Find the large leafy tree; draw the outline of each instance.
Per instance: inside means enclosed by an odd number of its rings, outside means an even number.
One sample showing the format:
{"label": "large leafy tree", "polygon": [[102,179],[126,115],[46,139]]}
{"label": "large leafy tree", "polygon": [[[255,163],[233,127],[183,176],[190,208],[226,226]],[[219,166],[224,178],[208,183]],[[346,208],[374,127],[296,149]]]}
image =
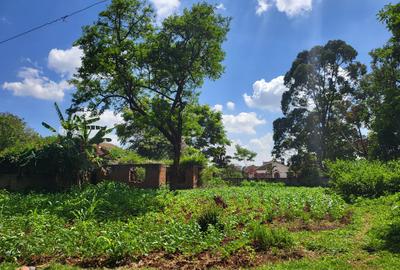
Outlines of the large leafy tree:
{"label": "large leafy tree", "polygon": [[191,9],[185,9],[181,15],[174,15],[166,18],[159,27],[154,20],[153,10],[143,1],[135,0],[113,0],[110,6],[100,14],[97,23],[84,28],[83,35],[76,43],[83,51],[82,65],[74,80],[77,90],[73,100],[75,105],[86,104],[92,109],[113,107],[116,111],[130,110],[137,121],[157,129],[172,146],[174,164],[173,173],[177,176],[182,149],[185,113],[188,106],[196,102],[199,88],[206,78],[213,79],[219,78],[223,71],[222,61],[225,55],[222,48],[229,26],[229,19],[216,14],[213,6],[203,3],[194,5]]}
{"label": "large leafy tree", "polygon": [[22,144],[36,140],[40,137],[37,133],[27,126],[23,119],[22,119],[17,116],[10,113],[0,113],[0,152],[7,148],[18,144]]}
{"label": "large leafy tree", "polygon": [[360,131],[361,125],[355,117],[352,122],[346,120],[355,103],[354,95],[360,90],[360,80],[366,71],[365,66],[355,61],[357,53],[351,46],[340,40],[333,40],[322,46],[315,46],[311,50],[300,52],[292,65],[290,70],[286,73],[284,82],[288,89],[283,95],[281,105],[284,116],[274,121],[274,155],[280,157],[287,153],[295,153],[294,160],[298,163],[300,158],[315,155],[317,164],[321,167],[324,159],[349,158],[359,154],[359,141],[364,138]]}
{"label": "large leafy tree", "polygon": [[371,67],[372,71],[366,79],[365,84],[364,93],[367,98],[367,114],[371,124],[372,134],[370,140],[372,158],[379,158],[385,160],[400,158],[400,56],[400,4],[390,4],[380,11],[378,18],[387,25],[388,30],[392,33],[392,36],[386,44],[381,48],[376,49],[371,52],[372,60]]}

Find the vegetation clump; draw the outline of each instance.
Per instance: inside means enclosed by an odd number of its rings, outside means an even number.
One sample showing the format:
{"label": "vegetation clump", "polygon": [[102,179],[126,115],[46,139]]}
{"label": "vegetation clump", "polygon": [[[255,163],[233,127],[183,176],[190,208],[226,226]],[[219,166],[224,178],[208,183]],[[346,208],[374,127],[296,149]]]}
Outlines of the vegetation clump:
{"label": "vegetation clump", "polygon": [[[98,266],[107,261],[107,265],[115,265],[119,262],[136,260],[146,255],[161,251],[170,254],[183,254],[187,256],[194,256],[206,252],[214,252],[228,256],[253,246],[249,236],[255,220],[263,222],[272,216],[277,221],[289,216],[295,219],[323,220],[328,215],[339,221],[345,213],[346,203],[334,194],[325,194],[324,189],[288,188],[273,185],[269,186],[214,188],[171,192],[165,189],[155,190],[144,190],[132,188],[120,183],[106,182],[96,185],[87,185],[82,188],[73,188],[67,192],[42,194],[38,193],[23,194],[0,191],[0,257],[4,261],[25,264],[51,260],[65,262],[74,257],[77,265],[87,261],[96,262]],[[271,245],[279,249],[288,246],[290,242],[283,232],[272,232],[274,241]],[[305,212],[303,207],[310,204],[310,209]]]}
{"label": "vegetation clump", "polygon": [[265,251],[274,248],[278,248],[285,249],[290,248],[294,246],[294,239],[286,229],[280,228],[272,229],[262,225],[257,224],[259,225],[255,225],[251,233],[251,238],[256,249]]}
{"label": "vegetation clump", "polygon": [[400,191],[400,161],[395,161],[387,162],[359,160],[359,161],[340,161],[330,162],[326,165],[328,165],[330,181],[332,188],[347,199],[353,199],[357,197],[362,197],[375,198]]}
{"label": "vegetation clump", "polygon": [[219,215],[220,215],[218,210],[214,208],[211,208],[207,209],[202,213],[200,215],[197,219],[197,223],[198,223],[200,227],[200,231],[205,232],[207,231],[210,225],[216,228],[223,228],[223,226],[219,221]]}

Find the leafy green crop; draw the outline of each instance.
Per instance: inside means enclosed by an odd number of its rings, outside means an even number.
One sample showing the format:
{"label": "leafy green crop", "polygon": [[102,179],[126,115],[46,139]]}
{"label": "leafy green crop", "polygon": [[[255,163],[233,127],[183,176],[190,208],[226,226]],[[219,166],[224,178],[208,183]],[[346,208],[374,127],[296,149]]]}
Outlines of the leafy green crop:
{"label": "leafy green crop", "polygon": [[[68,192],[53,194],[43,194],[37,193],[23,194],[0,191],[0,256],[4,261],[28,264],[40,259],[51,258],[58,261],[64,261],[71,257],[78,261],[91,260],[106,260],[107,264],[114,265],[127,258],[133,260],[147,254],[159,251],[192,255],[207,251],[217,252],[222,255],[227,256],[244,248],[252,248],[253,244],[252,232],[255,224],[266,224],[270,221],[284,218],[288,223],[292,220],[306,220],[339,219],[346,213],[346,204],[339,196],[327,193],[325,189],[290,188],[274,185],[262,185],[179,191],[172,192],[166,189],[154,190],[143,190],[131,188],[119,183],[105,182],[94,186],[90,185],[82,189],[72,189]],[[279,244],[290,238],[291,233],[285,232],[283,241],[279,240],[278,247],[288,246]]]}

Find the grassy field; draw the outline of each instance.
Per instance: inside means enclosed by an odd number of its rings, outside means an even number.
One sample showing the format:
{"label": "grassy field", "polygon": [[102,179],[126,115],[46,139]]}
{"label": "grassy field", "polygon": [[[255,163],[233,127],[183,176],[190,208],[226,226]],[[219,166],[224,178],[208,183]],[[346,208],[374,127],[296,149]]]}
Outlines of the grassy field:
{"label": "grassy field", "polygon": [[134,268],[190,269],[217,268],[296,269],[400,269],[400,255],[383,243],[379,231],[390,223],[392,209],[399,200],[398,194],[373,200],[360,200],[350,205],[328,189],[316,188],[292,188],[275,185],[267,185],[247,183],[240,187],[232,187],[178,191],[161,190],[155,191],[132,189],[117,183],[103,183],[98,185],[56,194],[22,194],[0,191],[0,269],[13,269],[22,265],[35,265],[42,269],[117,268],[125,269]]}

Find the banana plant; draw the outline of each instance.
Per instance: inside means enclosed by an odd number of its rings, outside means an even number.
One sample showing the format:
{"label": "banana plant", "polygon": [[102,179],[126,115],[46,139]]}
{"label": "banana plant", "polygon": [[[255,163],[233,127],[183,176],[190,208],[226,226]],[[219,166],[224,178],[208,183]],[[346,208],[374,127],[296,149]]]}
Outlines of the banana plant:
{"label": "banana plant", "polygon": [[[101,119],[98,117],[85,118],[87,117],[85,115],[69,114],[67,118],[64,117],[57,103],[54,103],[55,108],[62,128],[65,132],[65,137],[70,139],[74,138],[78,139],[81,143],[81,145],[86,146],[101,143],[105,141],[111,141],[111,139],[104,137],[108,134],[113,130],[106,127],[99,126],[97,125],[92,125]],[[42,122],[42,125],[50,131],[57,134],[61,136],[54,127],[45,122]],[[97,133],[93,136],[91,136],[93,130],[97,130]]]}
{"label": "banana plant", "polygon": [[104,137],[113,130],[103,126],[93,125],[101,119],[98,117],[88,117],[85,115],[69,114],[65,119],[57,103],[54,104],[62,128],[65,132],[65,134],[59,134],[56,129],[47,123],[42,122],[42,125],[49,130],[54,133],[59,137],[61,142],[68,143],[72,143],[77,148],[81,161],[78,170],[80,175],[79,178],[79,184],[86,179],[88,179],[89,172],[94,168],[101,166],[102,159],[96,155],[96,145],[106,141],[111,141],[111,139]]}
{"label": "banana plant", "polygon": [[[69,138],[73,138],[74,133],[77,129],[77,120],[78,116],[74,114],[68,114],[68,115],[67,119],[65,119],[57,103],[54,103],[55,108],[59,119],[60,124],[62,128],[66,133],[65,137]],[[46,122],[42,122],[42,125],[50,131],[54,133],[58,134],[57,130]]]}

